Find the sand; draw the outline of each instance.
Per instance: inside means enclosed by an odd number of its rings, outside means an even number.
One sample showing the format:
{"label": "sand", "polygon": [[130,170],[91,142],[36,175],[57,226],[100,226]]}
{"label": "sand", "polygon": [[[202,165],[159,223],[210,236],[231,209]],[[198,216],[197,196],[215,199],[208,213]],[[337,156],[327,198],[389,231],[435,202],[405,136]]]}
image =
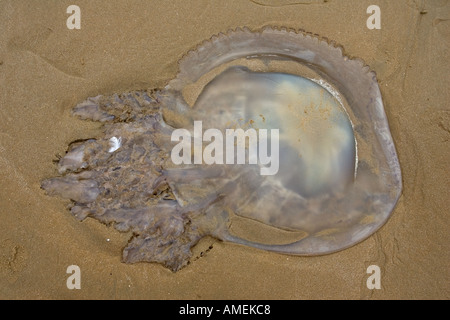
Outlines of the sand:
{"label": "sand", "polygon": [[[0,1],[0,299],[450,299],[449,270],[449,220],[450,94],[449,87],[450,3],[446,0],[424,1],[309,0],[199,1],[12,1]],[[162,86],[176,75],[178,61],[186,52],[213,35],[237,27],[261,28],[266,25],[283,26],[315,33],[335,41],[344,47],[347,54],[364,60],[377,74],[403,173],[404,191],[387,225],[367,240],[347,250],[320,257],[295,257],[261,251],[208,238],[202,240],[196,248],[190,265],[175,274],[157,264],[142,263],[131,265],[120,263],[121,251],[130,236],[91,219],[79,222],[72,217],[61,199],[46,196],[40,188],[40,180],[56,175],[54,159],[65,152],[68,143],[76,139],[93,137],[99,133],[99,125],[74,119],[70,114],[71,107],[89,96]],[[377,3],[381,9],[381,30],[369,30],[366,26],[367,6]],[[81,30],[68,30],[66,7],[76,3],[81,9]],[[81,269],[81,290],[68,290],[66,268],[75,264]],[[381,289],[369,290],[366,285],[369,265],[378,265],[381,270]]]}

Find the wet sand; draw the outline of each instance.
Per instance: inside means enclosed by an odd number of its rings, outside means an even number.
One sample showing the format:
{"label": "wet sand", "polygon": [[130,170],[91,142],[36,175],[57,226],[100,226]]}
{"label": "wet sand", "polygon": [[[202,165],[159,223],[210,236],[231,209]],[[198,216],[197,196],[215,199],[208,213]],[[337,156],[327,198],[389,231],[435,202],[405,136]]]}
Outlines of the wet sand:
{"label": "wet sand", "polygon": [[[446,0],[424,1],[375,1],[381,7],[381,30],[368,30],[366,8],[374,2],[365,0],[293,1],[212,1],[0,1],[0,155],[0,299],[383,299],[449,299],[449,223],[450,93],[449,89],[450,2]],[[95,137],[99,132],[99,125],[70,117],[71,107],[90,96],[139,89],[160,87],[177,74],[177,62],[188,50],[217,33],[244,26],[257,30],[266,25],[281,26],[309,31],[341,44],[348,55],[363,59],[377,74],[403,174],[403,193],[391,218],[381,230],[362,243],[341,252],[320,257],[296,257],[271,253],[206,238],[195,247],[192,263],[175,274],[157,264],[142,263],[131,265],[120,263],[121,251],[130,237],[91,219],[79,222],[69,214],[67,201],[46,196],[40,188],[40,180],[56,175],[56,166],[51,162],[66,151],[67,144],[76,139]],[[81,9],[81,30],[68,30],[66,7],[76,3]],[[81,270],[81,290],[68,290],[66,285],[68,265],[78,265]],[[369,265],[378,265],[381,270],[381,290],[369,290],[366,285]]]}

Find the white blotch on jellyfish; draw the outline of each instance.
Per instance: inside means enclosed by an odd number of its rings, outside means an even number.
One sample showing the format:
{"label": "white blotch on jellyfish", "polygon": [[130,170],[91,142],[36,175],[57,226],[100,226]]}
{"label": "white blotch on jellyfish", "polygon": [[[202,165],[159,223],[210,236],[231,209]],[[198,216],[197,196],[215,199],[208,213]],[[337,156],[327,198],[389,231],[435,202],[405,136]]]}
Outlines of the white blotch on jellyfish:
{"label": "white blotch on jellyfish", "polygon": [[110,153],[111,153],[117,150],[121,147],[122,140],[119,136],[119,138],[115,137],[113,137],[109,139],[110,147],[108,151]]}

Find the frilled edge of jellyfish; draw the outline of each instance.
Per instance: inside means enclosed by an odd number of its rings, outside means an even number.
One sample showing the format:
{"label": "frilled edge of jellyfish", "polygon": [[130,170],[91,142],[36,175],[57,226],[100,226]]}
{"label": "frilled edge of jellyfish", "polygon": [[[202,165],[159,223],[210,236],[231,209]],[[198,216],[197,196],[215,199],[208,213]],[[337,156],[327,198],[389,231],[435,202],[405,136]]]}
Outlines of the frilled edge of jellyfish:
{"label": "frilled edge of jellyfish", "polygon": [[[333,40],[315,33],[309,32],[303,29],[296,29],[280,26],[267,25],[263,27],[252,30],[247,27],[240,27],[216,34],[209,39],[203,41],[196,45],[185,54],[182,57],[178,62],[179,70],[177,77],[169,82],[168,88],[177,90],[181,90],[185,85],[195,82],[204,74],[225,62],[263,52],[258,52],[259,48],[248,46],[248,51],[243,50],[233,46],[233,42],[241,42],[268,35],[284,37],[284,40],[288,40],[293,42],[305,40],[319,46],[326,46],[335,57],[354,63],[372,79],[376,79],[376,72],[370,69],[363,59],[352,56],[345,51],[344,47]],[[229,46],[232,56],[227,56],[227,51],[220,52],[220,47]],[[290,51],[285,51],[284,54],[290,56]],[[214,57],[214,62],[209,60]],[[277,49],[286,50],[282,47]]]}
{"label": "frilled edge of jellyfish", "polygon": [[[103,135],[96,139],[89,139],[71,143],[66,154],[58,161],[58,171],[61,176],[44,180],[41,185],[48,195],[58,196],[72,201],[70,212],[80,221],[90,217],[108,225],[112,225],[121,232],[132,232],[132,237],[123,251],[123,262],[132,263],[144,261],[160,263],[175,272],[187,264],[192,255],[191,248],[203,237],[227,223],[226,217],[218,219],[216,213],[212,214],[213,210],[219,210],[213,203],[220,200],[220,195],[212,193],[191,204],[180,205],[166,180],[163,168],[169,154],[165,143],[170,135],[172,129],[165,126],[158,111],[160,102],[145,90],[108,97],[102,96],[90,98],[74,107],[73,114],[83,119],[103,122]],[[192,179],[202,179],[204,175],[190,177]]]}

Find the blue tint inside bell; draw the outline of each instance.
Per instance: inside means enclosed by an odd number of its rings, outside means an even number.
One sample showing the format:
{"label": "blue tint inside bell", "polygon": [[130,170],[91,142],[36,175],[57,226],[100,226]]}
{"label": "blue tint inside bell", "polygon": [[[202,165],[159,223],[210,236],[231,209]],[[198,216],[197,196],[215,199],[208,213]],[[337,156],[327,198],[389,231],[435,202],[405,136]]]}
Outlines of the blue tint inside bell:
{"label": "blue tint inside bell", "polygon": [[236,124],[245,124],[257,129],[279,129],[279,171],[270,179],[276,179],[285,187],[294,191],[305,197],[316,197],[324,194],[343,191],[354,180],[356,160],[356,144],[352,125],[347,113],[340,101],[329,91],[312,80],[291,74],[254,72],[242,67],[231,67],[208,84],[197,99],[194,109],[208,114],[207,127],[232,127]]}

